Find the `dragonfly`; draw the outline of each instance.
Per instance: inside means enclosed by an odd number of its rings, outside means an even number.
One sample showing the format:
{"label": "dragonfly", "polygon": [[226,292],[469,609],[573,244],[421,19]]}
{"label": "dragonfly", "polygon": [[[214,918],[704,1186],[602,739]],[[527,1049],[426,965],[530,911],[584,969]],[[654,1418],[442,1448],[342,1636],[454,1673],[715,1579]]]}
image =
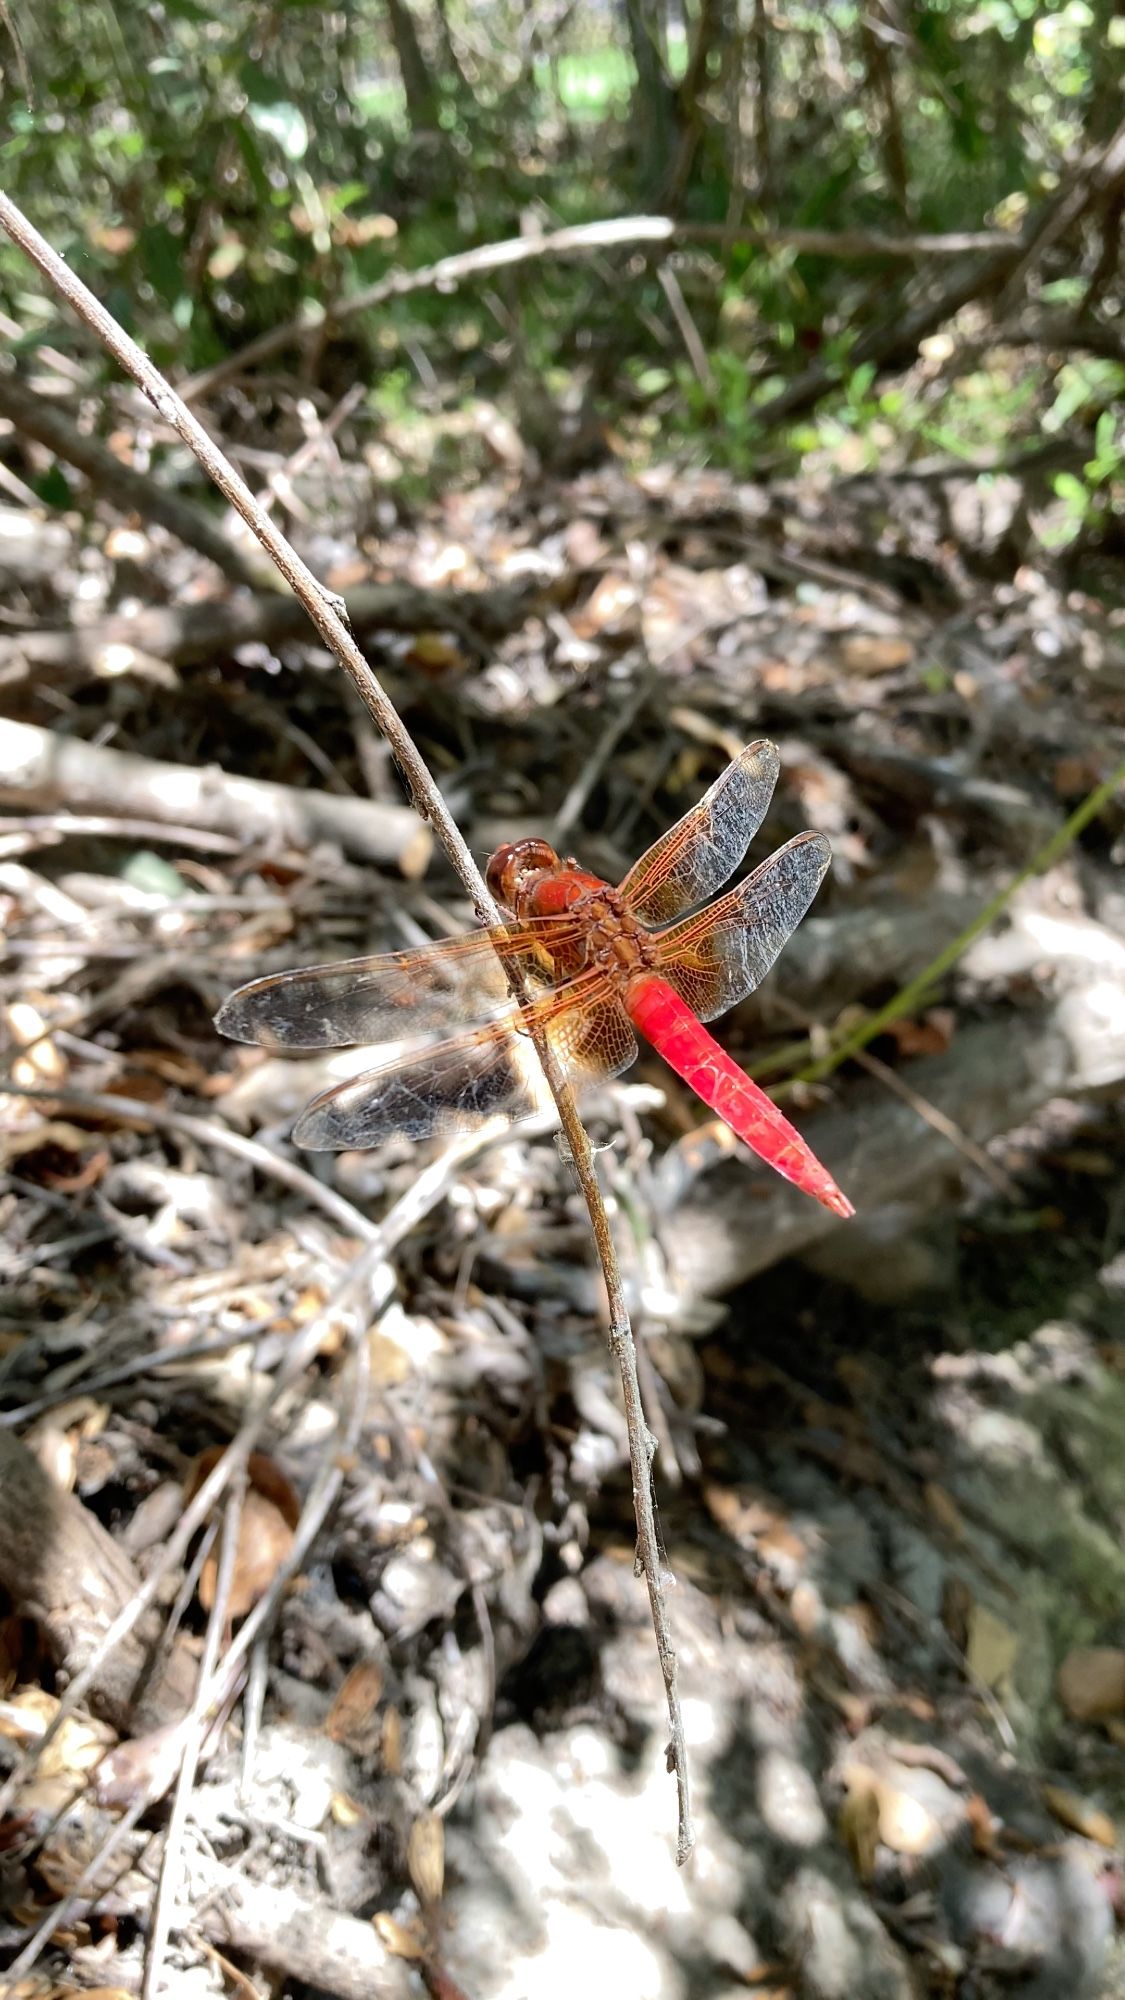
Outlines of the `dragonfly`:
{"label": "dragonfly", "polygon": [[[505,843],[489,858],[485,880],[506,921],[415,949],[290,970],[255,979],[231,994],[215,1021],[230,1038],[288,1052],[429,1040],[326,1090],[311,1102],[294,1125],[294,1143],[312,1150],[369,1148],[396,1137],[417,1142],[473,1129],[497,1115],[517,1119],[540,1107],[545,1086],[533,1043],[543,1037],[574,1088],[619,1074],[637,1059],[639,1033],[707,1106],[764,1162],[841,1218],[855,1210],[789,1120],[704,1026],[753,993],[806,913],[831,862],[828,839],[810,830],[789,840],[736,886],[718,894],[740,866],[769,806],[780,768],[776,747],[764,739],[748,746],[729,764],[698,803],[652,845],[615,888],[536,837]],[[511,971],[520,976],[521,998],[513,997]]]}

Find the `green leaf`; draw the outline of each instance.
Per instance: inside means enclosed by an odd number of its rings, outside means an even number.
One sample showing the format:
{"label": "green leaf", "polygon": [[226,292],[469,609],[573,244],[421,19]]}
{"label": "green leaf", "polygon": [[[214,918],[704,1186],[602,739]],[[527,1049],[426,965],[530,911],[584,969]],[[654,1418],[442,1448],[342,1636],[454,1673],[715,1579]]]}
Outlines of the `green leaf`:
{"label": "green leaf", "polygon": [[176,901],[190,893],[187,883],[174,867],[153,851],[141,849],[136,851],[124,864],[120,871],[122,879],[133,887],[146,893],[162,895]]}
{"label": "green leaf", "polygon": [[49,507],[61,510],[69,508],[73,503],[73,495],[65,475],[61,467],[55,462],[45,472],[34,479],[33,484],[37,496]]}
{"label": "green leaf", "polygon": [[1055,493],[1072,511],[1084,514],[1088,505],[1089,495],[1086,486],[1073,474],[1064,471],[1056,474],[1053,483]]}
{"label": "green leaf", "polygon": [[150,224],[141,230],[138,240],[138,252],[142,270],[156,293],[166,305],[172,306],[184,291],[183,241],[162,224]]}

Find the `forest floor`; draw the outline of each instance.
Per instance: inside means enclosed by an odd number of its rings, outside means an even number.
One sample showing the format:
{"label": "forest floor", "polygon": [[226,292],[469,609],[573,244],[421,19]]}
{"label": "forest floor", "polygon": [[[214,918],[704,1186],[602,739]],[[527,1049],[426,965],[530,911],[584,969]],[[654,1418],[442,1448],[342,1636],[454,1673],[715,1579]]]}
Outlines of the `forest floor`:
{"label": "forest floor", "polygon": [[[640,1345],[696,1805],[696,1855],[678,1872],[662,1684],[635,1554],[626,1438],[583,1210],[547,1123],[449,1147],[303,1156],[287,1140],[293,1114],[344,1067],[222,1043],[211,1017],[240,981],[285,967],[408,945],[472,922],[450,872],[405,809],[385,750],[285,597],[238,587],[163,530],[6,508],[0,516],[0,914],[8,1083],[0,1107],[0,1816],[0,1961],[13,1994],[140,1989],[147,1953],[173,1991],[507,1999],[586,1990],[644,2000],[1125,1995],[1120,1827],[1125,1805],[1125,1179],[1125,908],[1121,790],[1071,842],[1065,820],[1125,757],[1125,592],[1113,561],[1035,557],[1036,474],[939,469],[757,486],[716,472],[495,469],[439,504],[391,505],[345,429],[317,454],[255,449],[306,559],[336,590],[480,859],[504,836],[542,833],[613,881],[754,736],[778,743],[783,774],[757,855],[807,826],[832,840],[833,872],[777,970],[720,1031],[804,1130],[859,1211],[842,1225],[742,1155],[653,1057],[590,1102]],[[834,1068],[824,1054],[922,972],[1035,860],[997,918],[862,1050]],[[98,1641],[142,1590],[145,1614],[106,1663]],[[64,1686],[80,1674],[85,1699],[45,1743]]]}

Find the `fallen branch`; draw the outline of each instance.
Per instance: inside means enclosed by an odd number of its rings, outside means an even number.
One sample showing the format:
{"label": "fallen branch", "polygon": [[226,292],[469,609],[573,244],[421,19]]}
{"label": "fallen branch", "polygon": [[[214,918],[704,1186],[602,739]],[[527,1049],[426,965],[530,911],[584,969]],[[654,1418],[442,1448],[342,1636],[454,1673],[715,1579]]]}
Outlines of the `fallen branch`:
{"label": "fallen branch", "polygon": [[0,719],[0,801],[40,813],[59,809],[130,816],[166,823],[188,822],[197,830],[241,837],[244,842],[305,848],[327,839],[357,860],[397,867],[407,879],[418,879],[427,869],[432,849],[432,835],[409,808],[234,776],[216,767],[198,768],[170,764],[56,735],[42,728]]}
{"label": "fallen branch", "polygon": [[[93,1515],[45,1471],[30,1451],[12,1436],[0,1430],[0,1582],[18,1614],[34,1621],[44,1636],[55,1664],[65,1682],[75,1678],[94,1659],[107,1631],[140,1589],[140,1580],[129,1560]],[[178,1719],[189,1708],[195,1675],[194,1661],[176,1645],[149,1686],[145,1685],[162,1622],[157,1618],[138,1627],[98,1666],[87,1691],[91,1709],[117,1728],[139,1733]]]}
{"label": "fallen branch", "polygon": [[11,372],[0,371],[0,417],[7,418],[17,432],[35,440],[55,456],[81,472],[96,492],[102,494],[125,514],[134,513],[163,527],[181,542],[206,557],[235,583],[248,584],[255,580],[253,570],[223,532],[197,508],[151,478],[122,463],[99,439],[78,432],[52,403]]}
{"label": "fallen branch", "polygon": [[266,331],[237,352],[185,381],[180,390],[186,401],[196,401],[212,393],[222,383],[293,345],[332,339],[349,321],[392,300],[420,290],[450,290],[467,280],[542,257],[579,255],[615,247],[668,249],[690,242],[749,243],[768,249],[829,257],[922,259],[944,255],[962,255],[968,250],[1012,249],[1014,255],[1020,245],[998,231],[936,236],[890,236],[879,232],[773,229],[743,224],[691,225],[658,216],[633,216],[574,226],[539,235],[526,235],[460,252],[414,271],[397,269],[334,306],[330,315],[310,314]]}
{"label": "fallen branch", "polygon": [[[147,608],[132,616],[114,616],[88,626],[33,630],[0,639],[0,678],[60,679],[128,670],[128,652],[180,665],[228,654],[248,642],[274,646],[289,640],[311,640],[308,612],[296,596],[257,593],[209,603]],[[344,598],[349,624],[357,634],[377,628],[395,631],[452,630],[483,655],[489,643],[517,628],[533,606],[527,591],[509,587],[476,593],[429,590],[401,583],[359,587]]]}
{"label": "fallen branch", "polygon": [[409,1964],[387,1952],[371,1923],[333,1910],[327,1903],[299,1899],[292,1887],[274,1888],[210,1859],[193,1863],[191,1874],[194,1912],[191,1921],[213,1944],[233,1949],[287,1979],[303,1983],[344,2000],[411,2000],[417,1990]]}

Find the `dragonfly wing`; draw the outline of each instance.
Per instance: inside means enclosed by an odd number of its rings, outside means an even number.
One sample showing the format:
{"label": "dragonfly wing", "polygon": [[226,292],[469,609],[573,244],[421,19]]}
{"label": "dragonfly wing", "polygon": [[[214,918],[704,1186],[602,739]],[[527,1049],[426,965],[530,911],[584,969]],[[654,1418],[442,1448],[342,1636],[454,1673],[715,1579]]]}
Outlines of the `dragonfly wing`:
{"label": "dragonfly wing", "polygon": [[719,890],[742,861],[752,838],[764,819],[779,773],[779,756],[774,744],[761,740],[747,747],[723,772],[696,806],[654,843],[626,876],[619,890],[629,911],[646,924],[661,925],[705,902]]}
{"label": "dragonfly wing", "polygon": [[[550,1094],[524,1016],[517,1012],[474,1033],[441,1042],[380,1066],[327,1091],[313,1101],[297,1122],[293,1136],[297,1144],[315,1151],[373,1147],[395,1136],[418,1141],[472,1130],[498,1114],[514,1120],[550,1105]],[[636,1057],[636,1042],[627,1017],[601,976],[572,985],[527,1011],[547,1037],[568,1080],[576,1085],[620,1071]]]}
{"label": "dragonfly wing", "polygon": [[494,934],[537,989],[554,978],[554,953],[575,948],[577,928],[567,916],[547,916],[502,932],[478,931],[419,949],[308,967],[255,979],[232,993],[215,1018],[219,1030],[233,1039],[283,1049],[359,1046],[414,1038],[491,1014],[510,1002],[510,987],[493,942]]}
{"label": "dragonfly wing", "polygon": [[654,967],[703,1022],[717,1017],[751,993],[765,977],[811,904],[832,859],[827,837],[808,831],[797,836],[771,856],[738,887],[705,909],[662,932],[655,942]]}

